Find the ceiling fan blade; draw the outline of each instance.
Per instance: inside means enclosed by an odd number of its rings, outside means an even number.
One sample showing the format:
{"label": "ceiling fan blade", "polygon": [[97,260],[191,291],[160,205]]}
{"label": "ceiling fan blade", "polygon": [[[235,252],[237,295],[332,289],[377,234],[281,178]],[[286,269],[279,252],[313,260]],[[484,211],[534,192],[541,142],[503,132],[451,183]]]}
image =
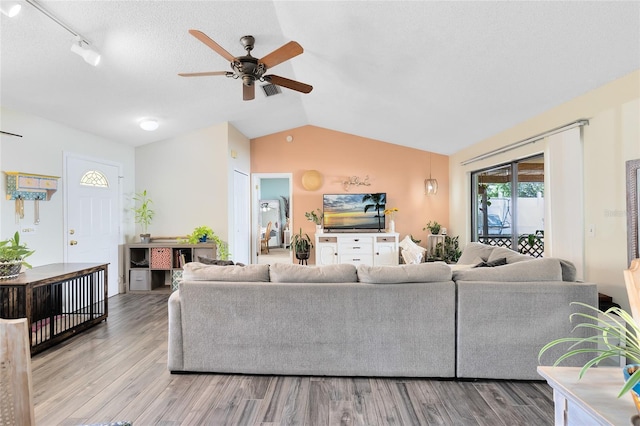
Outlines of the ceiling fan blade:
{"label": "ceiling fan blade", "polygon": [[263,77],[265,81],[267,81],[273,84],[291,89],[300,92],[305,93],[309,93],[312,91],[313,87],[310,85],[299,82],[275,75],[268,75]]}
{"label": "ceiling fan blade", "polygon": [[255,85],[248,86],[244,84],[243,85],[243,99],[244,101],[253,100],[255,97]]}
{"label": "ceiling fan blade", "polygon": [[223,75],[227,76],[232,75],[234,74],[232,72],[224,71],[216,71],[212,72],[208,72],[188,73],[181,73],[177,74],[180,76],[187,77],[212,76]]}
{"label": "ceiling fan blade", "polygon": [[271,68],[300,54],[303,53],[303,49],[296,41],[291,41],[263,57],[259,61],[267,66],[267,68]]}
{"label": "ceiling fan blade", "polygon": [[191,29],[189,32],[192,35],[208,46],[213,50],[222,56],[230,62],[233,62],[235,59],[235,57],[218,44],[205,34],[198,30]]}

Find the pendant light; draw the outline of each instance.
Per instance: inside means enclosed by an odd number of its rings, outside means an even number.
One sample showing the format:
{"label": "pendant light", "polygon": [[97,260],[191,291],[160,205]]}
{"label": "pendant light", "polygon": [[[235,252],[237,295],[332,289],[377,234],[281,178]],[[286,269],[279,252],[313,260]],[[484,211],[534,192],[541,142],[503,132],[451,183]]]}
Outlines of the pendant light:
{"label": "pendant light", "polygon": [[425,194],[428,195],[435,195],[437,192],[438,188],[438,184],[437,179],[433,179],[431,176],[431,154],[430,152],[429,159],[429,164],[430,168],[429,173],[429,178],[425,180]]}

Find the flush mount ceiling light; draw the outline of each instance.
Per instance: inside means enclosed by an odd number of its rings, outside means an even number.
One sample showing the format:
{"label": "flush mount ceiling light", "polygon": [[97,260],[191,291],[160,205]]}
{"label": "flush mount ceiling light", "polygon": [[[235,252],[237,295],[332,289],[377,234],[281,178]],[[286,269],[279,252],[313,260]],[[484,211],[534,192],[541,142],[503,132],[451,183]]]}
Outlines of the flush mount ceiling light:
{"label": "flush mount ceiling light", "polygon": [[3,1],[0,5],[0,12],[5,15],[9,17],[15,17],[19,13],[21,9],[21,5],[18,3],[14,1]]}
{"label": "flush mount ceiling light", "polygon": [[87,39],[55,16],[41,5],[35,0],[26,0],[26,2],[35,8],[74,36],[75,40],[71,47],[71,51],[81,56],[88,63],[96,67],[100,61],[100,54],[96,51],[90,48],[91,43]]}
{"label": "flush mount ceiling light", "polygon": [[158,121],[155,119],[144,119],[139,122],[139,126],[144,130],[149,131],[154,131],[158,129],[159,125]]}

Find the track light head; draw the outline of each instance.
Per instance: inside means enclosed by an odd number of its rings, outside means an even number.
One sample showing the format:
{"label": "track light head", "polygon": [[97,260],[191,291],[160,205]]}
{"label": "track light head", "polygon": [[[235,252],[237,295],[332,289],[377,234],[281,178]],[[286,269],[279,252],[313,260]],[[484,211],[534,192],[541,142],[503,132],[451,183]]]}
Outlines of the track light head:
{"label": "track light head", "polygon": [[99,63],[101,58],[100,54],[93,50],[88,47],[82,47],[82,41],[75,41],[71,47],[71,51],[77,54],[83,58],[86,62],[93,66],[97,66]]}
{"label": "track light head", "polygon": [[5,15],[11,18],[16,16],[20,12],[22,5],[14,1],[9,1],[7,2],[2,2],[0,5],[0,12]]}

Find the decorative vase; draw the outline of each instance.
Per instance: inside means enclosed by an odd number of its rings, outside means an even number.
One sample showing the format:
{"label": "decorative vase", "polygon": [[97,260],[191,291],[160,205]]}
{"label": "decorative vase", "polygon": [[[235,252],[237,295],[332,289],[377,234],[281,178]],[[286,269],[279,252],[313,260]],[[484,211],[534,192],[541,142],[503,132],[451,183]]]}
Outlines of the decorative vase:
{"label": "decorative vase", "polygon": [[321,224],[316,224],[316,233],[322,233],[323,229]]}
{"label": "decorative vase", "polygon": [[204,243],[206,243],[207,239],[207,235],[205,235],[199,238],[199,242]]}
{"label": "decorative vase", "polygon": [[15,278],[19,275],[22,265],[21,261],[13,261],[9,262],[0,262],[0,279],[10,279]]}
{"label": "decorative vase", "polygon": [[396,220],[393,219],[389,220],[388,232],[395,232],[395,221]]}
{"label": "decorative vase", "polygon": [[150,234],[140,234],[141,243],[145,244],[149,244],[151,240]]}

